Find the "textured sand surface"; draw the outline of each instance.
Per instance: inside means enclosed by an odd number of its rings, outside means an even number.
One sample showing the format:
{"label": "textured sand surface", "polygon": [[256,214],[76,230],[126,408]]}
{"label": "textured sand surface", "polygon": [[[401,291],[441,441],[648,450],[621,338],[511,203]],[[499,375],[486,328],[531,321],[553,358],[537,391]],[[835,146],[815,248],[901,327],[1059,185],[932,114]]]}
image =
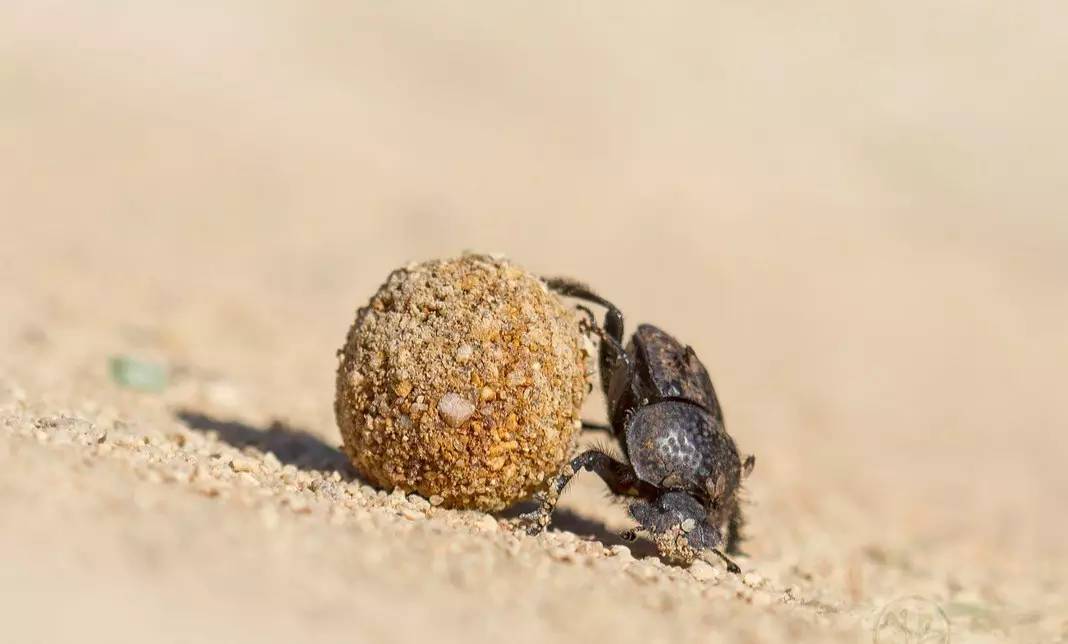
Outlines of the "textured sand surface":
{"label": "textured sand surface", "polygon": [[[919,594],[943,606],[957,642],[1055,642],[1068,640],[1065,383],[1068,378],[1068,219],[1062,194],[1068,158],[1068,47],[1056,28],[1068,17],[1061,3],[828,3],[695,3],[652,11],[618,3],[586,3],[559,10],[507,3],[284,3],[227,1],[215,3],[4,3],[0,11],[0,361],[0,642],[868,641],[877,611],[893,598]],[[395,266],[468,249],[505,253],[536,273],[572,275],[597,286],[635,322],[653,321],[693,346],[710,369],[739,449],[758,457],[748,488],[749,540],[741,579],[702,565],[688,570],[662,565],[647,542],[623,547],[624,515],[585,474],[567,491],[557,531],[535,538],[512,534],[489,515],[449,511],[366,488],[348,468],[332,413],[336,355],[354,313]],[[107,360],[118,354],[169,364],[173,380],[159,394],[122,389],[110,379]],[[584,415],[601,420],[603,401],[594,394]]]}

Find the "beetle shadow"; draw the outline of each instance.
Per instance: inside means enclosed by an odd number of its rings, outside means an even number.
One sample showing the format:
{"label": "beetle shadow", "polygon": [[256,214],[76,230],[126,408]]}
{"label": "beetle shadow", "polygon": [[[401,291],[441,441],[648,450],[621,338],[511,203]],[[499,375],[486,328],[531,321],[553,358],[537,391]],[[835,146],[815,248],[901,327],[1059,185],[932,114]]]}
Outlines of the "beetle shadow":
{"label": "beetle shadow", "polygon": [[237,421],[219,419],[191,409],[181,409],[174,414],[185,426],[200,432],[215,432],[221,440],[238,449],[253,447],[264,453],[272,452],[283,465],[292,465],[300,470],[338,472],[346,479],[363,481],[352,466],[347,456],[337,448],[318,436],[276,420],[266,427],[262,428]]}
{"label": "beetle shadow", "polygon": [[[654,543],[640,537],[635,541],[627,541],[616,532],[608,528],[604,523],[581,515],[567,508],[557,507],[553,512],[550,530],[558,530],[571,532],[581,537],[591,538],[601,543],[606,547],[621,545],[628,547],[635,558],[640,559],[649,557],[660,558],[660,554]],[[509,508],[499,514],[502,518],[511,519],[515,518],[522,514],[535,510],[538,506],[532,502],[524,502]]]}

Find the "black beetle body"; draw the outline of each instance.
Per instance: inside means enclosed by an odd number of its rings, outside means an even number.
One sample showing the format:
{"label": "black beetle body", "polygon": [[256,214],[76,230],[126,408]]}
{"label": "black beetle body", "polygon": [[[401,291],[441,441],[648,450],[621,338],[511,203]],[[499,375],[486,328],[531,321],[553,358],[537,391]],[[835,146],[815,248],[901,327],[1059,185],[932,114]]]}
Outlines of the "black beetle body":
{"label": "black beetle body", "polygon": [[572,460],[543,497],[540,510],[524,517],[531,521],[530,532],[538,532],[547,525],[559,494],[578,470],[587,469],[599,475],[614,494],[630,497],[628,512],[639,524],[639,529],[649,533],[665,558],[688,563],[708,551],[724,558],[733,572],[739,572],[736,564],[725,558],[719,548],[736,553],[740,539],[741,513],[737,499],[742,479],[753,469],[753,456],[742,460],[733,441],[724,428],[722,411],[707,370],[692,349],[656,327],[646,324],[639,326],[625,349],[622,345],[623,317],[617,308],[580,283],[564,279],[548,279],[545,284],[557,293],[602,305],[607,311],[603,328],[596,326],[589,311],[588,329],[600,336],[599,362],[602,386],[607,399],[610,428],[622,447],[626,462],[620,462],[601,450],[586,451]]}

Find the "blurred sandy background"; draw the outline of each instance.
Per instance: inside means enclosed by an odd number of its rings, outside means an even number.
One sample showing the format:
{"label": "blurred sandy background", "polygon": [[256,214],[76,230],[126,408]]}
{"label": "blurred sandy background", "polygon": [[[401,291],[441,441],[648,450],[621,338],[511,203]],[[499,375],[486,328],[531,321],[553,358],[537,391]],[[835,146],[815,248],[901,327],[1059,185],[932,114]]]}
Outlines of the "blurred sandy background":
{"label": "blurred sandy background", "polygon": [[[8,2],[0,6],[0,378],[0,510],[2,641],[384,641],[594,637],[671,639],[868,641],[866,618],[889,598],[918,592],[948,608],[956,641],[1063,641],[1068,635],[1064,382],[1068,376],[1068,212],[1063,194],[1068,173],[1068,59],[1062,2],[682,3],[291,3],[229,2]],[[573,275],[593,284],[635,321],[655,322],[694,346],[711,370],[737,442],[759,459],[751,484],[749,567],[768,577],[766,606],[746,593],[681,594],[658,562],[656,583],[556,559],[534,582],[521,562],[488,568],[485,584],[457,586],[430,564],[434,535],[419,550],[384,524],[350,535],[344,523],[283,514],[281,529],[264,530],[256,518],[266,500],[203,496],[142,473],[145,464],[33,437],[42,417],[77,417],[116,432],[189,432],[175,409],[264,429],[276,418],[335,445],[339,440],[332,418],[334,354],[357,307],[397,264],[468,250],[500,251],[539,273]],[[107,378],[107,358],[125,352],[183,366],[192,380],[156,396],[121,391]],[[611,529],[622,527],[619,511],[586,479],[568,501],[578,516]],[[776,587],[800,584],[804,600],[782,601]],[[566,598],[553,589],[556,577],[570,580]],[[382,557],[352,564],[373,545]]]}

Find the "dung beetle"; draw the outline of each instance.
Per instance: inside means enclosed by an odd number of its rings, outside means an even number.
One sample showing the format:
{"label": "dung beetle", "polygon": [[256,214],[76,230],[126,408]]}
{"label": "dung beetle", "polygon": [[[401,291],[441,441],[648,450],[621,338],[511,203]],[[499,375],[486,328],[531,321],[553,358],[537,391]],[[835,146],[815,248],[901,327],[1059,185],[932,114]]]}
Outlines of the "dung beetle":
{"label": "dung beetle", "polygon": [[738,497],[741,483],[751,472],[755,462],[753,455],[742,458],[724,426],[723,414],[708,372],[691,347],[683,345],[672,336],[653,325],[641,324],[623,348],[624,320],[618,308],[585,285],[567,278],[546,278],[544,283],[555,293],[601,306],[606,310],[603,326],[598,326],[590,309],[579,305],[588,318],[582,326],[600,338],[598,362],[601,382],[607,402],[609,426],[587,424],[583,426],[610,430],[622,447],[622,460],[599,448],[586,451],[573,458],[538,497],[540,508],[521,517],[531,535],[547,527],[559,496],[575,473],[584,469],[598,475],[614,495],[626,498],[629,514],[640,526],[622,535],[632,541],[639,530],[649,534],[665,559],[685,564],[711,553],[723,559],[732,573],[741,569],[722,552],[737,554],[743,520]]}

